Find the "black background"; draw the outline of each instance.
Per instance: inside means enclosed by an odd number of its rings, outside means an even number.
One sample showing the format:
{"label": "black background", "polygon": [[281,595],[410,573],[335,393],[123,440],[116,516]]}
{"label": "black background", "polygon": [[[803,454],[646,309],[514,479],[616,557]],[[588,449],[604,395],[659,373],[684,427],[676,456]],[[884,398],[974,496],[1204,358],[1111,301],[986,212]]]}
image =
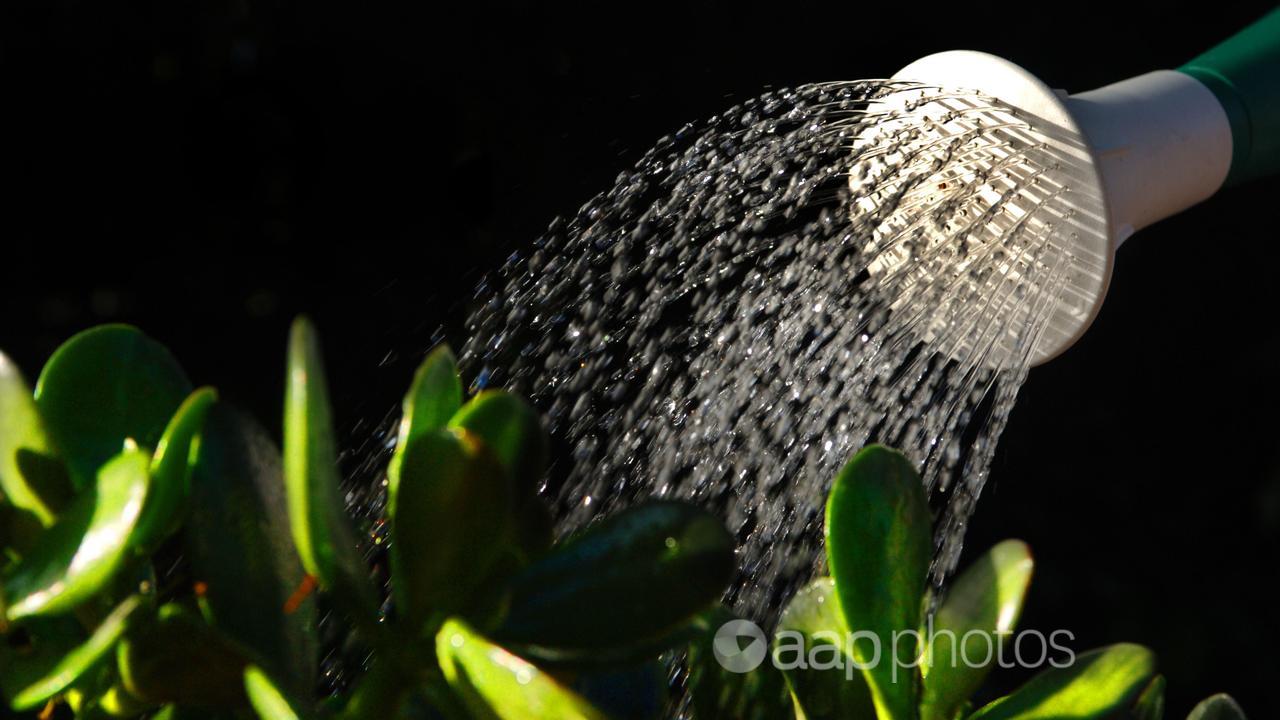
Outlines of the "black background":
{"label": "black background", "polygon": [[[778,84],[885,76],[921,54],[960,47],[988,50],[1017,61],[1054,85],[1078,91],[1160,67],[1173,67],[1267,11],[1268,3],[1213,3],[1183,15],[1162,4],[1083,6],[886,3],[748,3],[496,5],[407,3],[398,7],[295,2],[110,3],[8,0],[0,14],[0,154],[0,345],[33,377],[47,353],[72,332],[101,321],[132,321],[171,346],[197,382],[212,384],[278,428],[285,330],[294,312],[311,312],[324,332],[340,421],[352,434],[389,411],[438,327],[458,341],[457,320],[480,272],[530,240],[555,214],[573,211],[662,134]],[[1005,436],[970,535],[970,552],[1012,535],[1032,543],[1039,565],[1023,626],[1073,631],[1077,650],[1124,639],[1153,647],[1169,680],[1170,717],[1182,717],[1201,695],[1231,691],[1255,719],[1278,716],[1276,581],[1280,523],[1277,392],[1279,184],[1273,179],[1233,191],[1138,234],[1120,252],[1110,295],[1094,327],[1068,354],[1032,372]],[[1024,679],[1017,671],[997,671],[993,686],[1007,688]]]}

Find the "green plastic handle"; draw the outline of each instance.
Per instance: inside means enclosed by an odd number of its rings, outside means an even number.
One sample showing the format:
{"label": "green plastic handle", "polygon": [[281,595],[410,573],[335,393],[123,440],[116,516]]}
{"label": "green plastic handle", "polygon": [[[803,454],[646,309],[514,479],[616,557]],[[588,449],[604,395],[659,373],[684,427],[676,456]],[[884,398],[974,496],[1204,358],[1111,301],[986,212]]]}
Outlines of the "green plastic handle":
{"label": "green plastic handle", "polygon": [[1230,185],[1280,173],[1280,7],[1240,32],[1182,66],[1179,70],[1199,80],[1213,92],[1225,110],[1231,126],[1233,141],[1233,157],[1226,184]]}

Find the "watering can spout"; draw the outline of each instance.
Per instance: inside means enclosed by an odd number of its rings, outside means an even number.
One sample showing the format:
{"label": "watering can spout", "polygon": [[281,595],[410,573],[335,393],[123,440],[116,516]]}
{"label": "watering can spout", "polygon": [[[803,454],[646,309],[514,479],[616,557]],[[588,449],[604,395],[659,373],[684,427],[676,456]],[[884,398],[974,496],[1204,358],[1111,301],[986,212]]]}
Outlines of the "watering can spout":
{"label": "watering can spout", "polygon": [[946,91],[976,91],[1016,110],[1044,141],[1056,172],[1072,187],[1083,215],[1096,214],[1095,223],[1075,223],[1061,238],[1089,267],[1065,285],[1075,308],[1057,314],[1053,327],[1033,353],[1032,364],[1040,364],[1066,350],[1084,333],[1099,310],[1110,279],[1116,249],[1134,232],[1208,199],[1224,186],[1280,173],[1280,12],[1278,8],[1236,35],[1176,70],[1159,70],[1074,95],[1055,90],[1018,65],[996,56],[974,51],[949,51],[920,58],[894,75],[894,79]]}

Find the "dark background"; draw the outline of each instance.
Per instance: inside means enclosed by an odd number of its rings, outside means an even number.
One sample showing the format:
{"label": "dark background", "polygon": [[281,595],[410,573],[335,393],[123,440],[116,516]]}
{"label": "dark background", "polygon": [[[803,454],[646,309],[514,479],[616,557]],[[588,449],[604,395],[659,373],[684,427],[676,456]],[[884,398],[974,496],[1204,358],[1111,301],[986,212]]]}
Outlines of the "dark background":
{"label": "dark background", "polygon": [[[421,352],[441,326],[457,342],[458,319],[479,273],[529,241],[555,214],[574,211],[659,136],[772,86],[887,75],[919,55],[960,47],[988,50],[1017,61],[1054,85],[1077,91],[1185,60],[1268,10],[1268,2],[1202,5],[1196,14],[1166,13],[1163,6],[1073,6],[1050,18],[1039,3],[1010,7],[968,2],[936,10],[917,3],[745,3],[499,5],[406,3],[396,8],[304,2],[98,2],[8,0],[0,12],[0,149],[0,344],[33,377],[47,354],[71,333],[103,320],[135,322],[173,348],[197,382],[213,384],[278,428],[285,330],[294,312],[313,313],[324,333],[341,421],[355,435],[394,406]],[[1280,523],[1277,392],[1279,183],[1273,180],[1238,189],[1140,233],[1120,251],[1110,296],[1095,326],[1068,354],[1032,372],[1004,438],[970,535],[971,552],[1009,535],[1029,540],[1040,562],[1023,626],[1074,631],[1077,649],[1123,640],[1154,647],[1169,681],[1170,717],[1183,717],[1195,700],[1217,690],[1234,693],[1254,718],[1276,717],[1279,625],[1275,610]],[[998,671],[993,682],[1008,688],[1024,677]]]}

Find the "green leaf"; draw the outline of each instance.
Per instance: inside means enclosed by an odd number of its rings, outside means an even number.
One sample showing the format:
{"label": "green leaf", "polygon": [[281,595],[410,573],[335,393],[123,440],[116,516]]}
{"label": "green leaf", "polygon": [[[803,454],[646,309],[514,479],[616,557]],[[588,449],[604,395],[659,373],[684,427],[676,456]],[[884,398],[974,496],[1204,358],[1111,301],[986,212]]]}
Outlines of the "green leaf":
{"label": "green leaf", "polygon": [[287,515],[280,510],[285,504],[280,454],[261,428],[248,417],[219,402],[210,409],[202,433],[191,478],[191,505],[200,511],[192,513],[184,529],[184,550],[191,564],[191,575],[202,597],[202,611],[217,630],[251,652],[254,661],[273,675],[294,697],[312,692],[319,644],[316,637],[317,616],[314,599],[308,599],[286,613],[286,604],[304,581],[304,573],[293,545]]}
{"label": "green leaf", "polygon": [[547,440],[536,412],[519,398],[501,390],[488,390],[482,392],[465,405],[449,422],[450,426],[465,429],[479,437],[490,448],[501,463],[512,472],[521,487],[535,488],[546,468],[548,460]]}
{"label": "green leaf", "polygon": [[436,638],[437,656],[446,681],[463,699],[471,713],[478,718],[498,718],[502,720],[604,720],[605,716],[579,696],[561,685],[534,665],[485,639],[460,620],[451,619],[443,625]]}
{"label": "green leaf", "polygon": [[479,437],[515,479],[516,497],[517,533],[521,546],[529,556],[540,554],[550,546],[552,534],[552,521],[546,508],[537,496],[539,486],[547,468],[549,455],[547,436],[541,425],[538,414],[531,407],[515,396],[500,390],[489,390],[479,394],[463,407],[450,421],[450,427],[465,429]]}
{"label": "green leaf", "polygon": [[244,687],[252,706],[262,720],[297,720],[306,715],[299,712],[263,670],[253,665],[244,668]]}
{"label": "green leaf", "polygon": [[51,525],[58,509],[70,494],[57,483],[43,488],[38,482],[43,477],[29,477],[19,464],[18,453],[24,451],[51,459],[55,454],[32,395],[17,367],[4,354],[0,352],[0,489],[12,505],[33,514],[44,527]]}
{"label": "green leaf", "polygon": [[152,483],[138,526],[133,545],[138,554],[149,555],[159,544],[176,530],[185,509],[190,489],[190,475],[194,460],[194,447],[208,411],[218,397],[212,388],[201,388],[192,393],[183,403],[170,421],[157,446],[151,462]]}
{"label": "green leaf", "polygon": [[120,685],[113,685],[97,699],[97,706],[109,717],[136,717],[156,708],[155,705],[135,697]]}
{"label": "green leaf", "polygon": [[722,639],[716,635],[725,624],[739,619],[724,607],[718,606],[701,614],[693,624],[697,633],[689,648],[689,691],[696,720],[716,720],[720,718],[734,718],[740,720],[769,720],[793,717],[793,704],[786,680],[767,655],[758,667],[741,672],[728,669],[716,658],[715,644],[729,640],[736,641],[729,651],[737,653],[743,649],[735,637]]}
{"label": "green leaf", "polygon": [[32,616],[68,612],[105,587],[123,564],[129,539],[135,528],[147,493],[150,455],[134,447],[125,451],[100,468],[95,485],[77,496],[69,509],[45,534],[38,545],[4,577],[0,602],[6,602],[5,617],[10,621]]}
{"label": "green leaf", "polygon": [[943,604],[925,632],[927,647],[921,666],[924,677],[921,704],[921,720],[951,720],[959,709],[980,687],[1000,653],[1000,647],[1014,631],[1029,587],[1034,565],[1029,548],[1019,540],[1007,540],[993,547],[954,581]]}
{"label": "green leaf", "polygon": [[902,453],[874,444],[859,452],[838,474],[828,499],[826,518],[826,541],[828,562],[848,627],[856,629],[852,651],[864,670],[880,720],[906,720],[916,713],[916,673],[913,669],[918,657],[916,638],[901,633],[915,631],[920,627],[921,610],[931,553],[930,516],[921,480],[909,460]]}
{"label": "green leaf", "polygon": [[472,435],[463,430],[437,430],[414,437],[404,451],[398,500],[391,515],[393,541],[390,552],[397,609],[410,628],[419,628],[433,612],[449,615],[462,613],[474,606],[473,596],[511,546],[513,533],[514,493],[510,475]]}
{"label": "green leaf", "polygon": [[1129,708],[1154,675],[1154,656],[1145,647],[1129,644],[1117,644],[1078,655],[1070,666],[1050,669],[1040,673],[1016,691],[985,706],[971,716],[969,720],[1059,720],[1063,718],[1097,718],[1110,717]]}
{"label": "green leaf", "polygon": [[875,720],[875,712],[870,690],[855,662],[851,644],[850,633],[841,610],[834,582],[831,578],[819,578],[796,594],[780,617],[773,651],[807,720]]}
{"label": "green leaf", "polygon": [[290,521],[295,545],[306,571],[342,599],[354,604],[356,611],[373,618],[378,606],[368,579],[368,570],[361,556],[341,497],[329,398],[317,335],[309,320],[300,316],[293,324],[289,343],[284,424],[284,468]]}
{"label": "green leaf", "polygon": [[1156,675],[1148,684],[1139,696],[1134,706],[1132,714],[1133,720],[1163,720],[1164,715],[1165,701],[1164,695],[1166,683],[1164,676]]}
{"label": "green leaf", "polygon": [[35,709],[69,688],[111,650],[127,627],[134,613],[142,604],[139,596],[132,596],[124,601],[105,617],[88,639],[72,647],[60,647],[54,652],[39,653],[27,658],[17,658],[4,663],[3,686],[12,708],[19,711]]}
{"label": "green leaf", "polygon": [[117,650],[117,663],[124,688],[136,698],[157,704],[174,703],[210,707],[243,705],[246,701],[242,677],[246,659],[236,647],[204,622],[197,613],[174,602],[160,608],[153,622],[142,623],[130,631],[120,643]]}
{"label": "green leaf", "polygon": [[168,350],[133,327],[122,325],[104,325],[79,333],[58,348],[43,367],[35,392],[35,399],[54,444],[63,454],[77,487],[87,486],[100,466],[119,452],[127,438],[145,448],[156,448],[167,422],[193,388]]}
{"label": "green leaf", "polygon": [[1206,699],[1197,705],[1188,716],[1188,720],[1245,720],[1244,712],[1232,697],[1226,694],[1217,694]]}
{"label": "green leaf", "polygon": [[396,448],[388,467],[389,491],[389,510],[394,507],[396,487],[403,455],[412,440],[426,433],[441,429],[461,407],[463,391],[461,381],[453,354],[447,346],[441,345],[428,354],[417,370],[411,387],[402,404],[402,414]]}
{"label": "green leaf", "polygon": [[719,599],[734,571],[734,540],[715,516],[685,502],[651,501],[623,511],[595,524],[516,575],[509,584],[510,610],[501,627],[493,635],[499,642],[521,646],[521,651],[546,660],[583,658],[633,645],[643,654],[654,652],[653,642],[683,628],[697,614]]}

